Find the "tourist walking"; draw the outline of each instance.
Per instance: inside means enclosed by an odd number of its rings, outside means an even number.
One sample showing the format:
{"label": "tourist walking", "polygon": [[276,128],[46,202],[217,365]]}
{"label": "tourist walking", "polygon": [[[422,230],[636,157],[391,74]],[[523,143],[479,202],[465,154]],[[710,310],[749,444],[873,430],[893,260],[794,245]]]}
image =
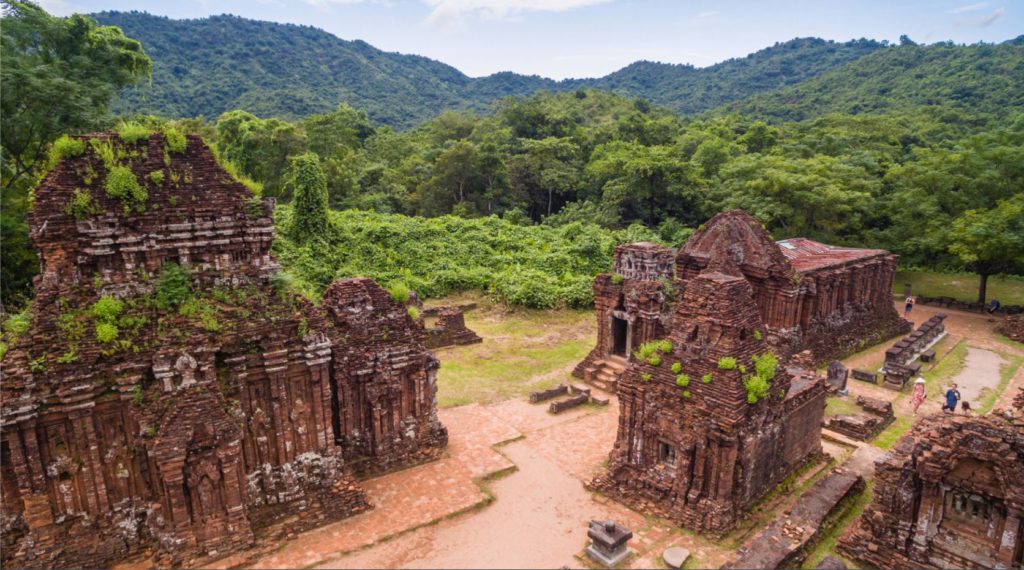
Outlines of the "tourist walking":
{"label": "tourist walking", "polygon": [[942,409],[951,413],[955,412],[957,404],[961,398],[961,395],[957,388],[959,387],[954,383],[947,391],[945,395],[946,401]]}
{"label": "tourist walking", "polygon": [[905,304],[904,313],[905,318],[909,318],[912,310],[915,303],[915,298],[912,296],[907,296],[905,300]]}
{"label": "tourist walking", "polygon": [[1001,303],[996,299],[992,299],[987,309],[988,314],[993,314],[998,311],[1001,307]]}
{"label": "tourist walking", "polygon": [[920,406],[926,398],[926,385],[924,377],[919,376],[915,381],[911,401],[913,408],[913,413],[916,414]]}

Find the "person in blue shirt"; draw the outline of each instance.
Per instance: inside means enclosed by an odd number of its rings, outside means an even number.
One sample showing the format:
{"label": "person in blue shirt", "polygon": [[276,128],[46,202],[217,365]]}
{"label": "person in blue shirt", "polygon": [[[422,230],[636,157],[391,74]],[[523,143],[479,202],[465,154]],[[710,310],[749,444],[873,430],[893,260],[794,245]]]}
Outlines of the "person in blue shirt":
{"label": "person in blue shirt", "polygon": [[955,411],[957,404],[961,398],[961,393],[957,390],[958,386],[954,383],[949,390],[945,393],[946,403],[942,409],[951,413]]}

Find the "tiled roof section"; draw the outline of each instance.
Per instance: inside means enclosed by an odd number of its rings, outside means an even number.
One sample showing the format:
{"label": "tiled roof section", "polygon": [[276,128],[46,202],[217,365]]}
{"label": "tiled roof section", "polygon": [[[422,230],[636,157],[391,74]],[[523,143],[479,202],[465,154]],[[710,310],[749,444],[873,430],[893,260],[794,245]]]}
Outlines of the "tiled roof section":
{"label": "tiled roof section", "polygon": [[825,267],[843,264],[855,260],[888,254],[888,251],[877,249],[862,249],[833,246],[804,238],[793,238],[776,242],[784,256],[788,259],[795,270],[801,273]]}

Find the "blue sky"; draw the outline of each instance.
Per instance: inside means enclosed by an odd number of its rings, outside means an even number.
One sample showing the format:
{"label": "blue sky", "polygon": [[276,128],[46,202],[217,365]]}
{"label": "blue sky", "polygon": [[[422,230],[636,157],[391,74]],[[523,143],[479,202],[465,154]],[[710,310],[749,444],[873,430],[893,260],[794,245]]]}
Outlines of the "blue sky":
{"label": "blue sky", "polygon": [[347,40],[361,39],[383,50],[424,55],[449,64],[474,77],[506,70],[555,78],[601,76],[640,59],[705,66],[797,37],[815,36],[842,41],[862,37],[895,42],[902,33],[921,43],[951,40],[958,43],[1000,42],[1024,33],[1024,0],[846,0],[793,1],[683,0],[221,0],[41,0],[41,4],[53,14],[110,10],[139,10],[175,18],[196,18],[216,14],[229,13],[256,19],[316,26]]}

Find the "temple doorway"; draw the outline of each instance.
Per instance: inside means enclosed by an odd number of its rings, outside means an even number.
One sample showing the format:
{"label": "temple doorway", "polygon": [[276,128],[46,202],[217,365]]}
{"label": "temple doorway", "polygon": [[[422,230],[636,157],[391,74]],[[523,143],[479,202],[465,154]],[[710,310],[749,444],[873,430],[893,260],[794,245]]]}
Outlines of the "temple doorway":
{"label": "temple doorway", "polygon": [[627,320],[612,316],[611,324],[612,346],[611,354],[624,357],[626,356],[628,325]]}

